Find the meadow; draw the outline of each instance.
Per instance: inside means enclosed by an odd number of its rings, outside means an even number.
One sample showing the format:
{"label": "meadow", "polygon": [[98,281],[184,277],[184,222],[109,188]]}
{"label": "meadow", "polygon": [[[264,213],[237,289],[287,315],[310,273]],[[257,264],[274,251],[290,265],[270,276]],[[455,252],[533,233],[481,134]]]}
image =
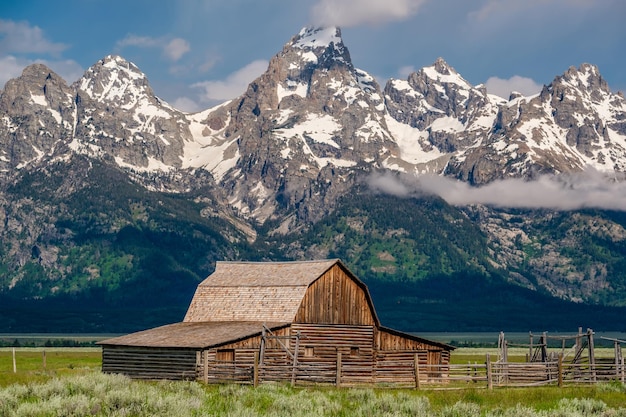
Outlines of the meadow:
{"label": "meadow", "polygon": [[[626,387],[620,381],[589,386],[514,388],[488,390],[483,387],[472,387],[456,390],[422,390],[375,388],[293,387],[281,384],[264,384],[258,387],[234,385],[206,385],[195,382],[147,381],[132,380],[120,375],[108,375],[100,373],[101,355],[99,348],[59,348],[45,349],[45,369],[42,348],[16,349],[16,373],[13,372],[12,348],[0,349],[0,416],[225,416],[374,416],[469,417],[473,416],[504,417],[626,416]],[[490,351],[484,349],[464,348],[452,355],[457,364],[466,361],[481,362]]]}

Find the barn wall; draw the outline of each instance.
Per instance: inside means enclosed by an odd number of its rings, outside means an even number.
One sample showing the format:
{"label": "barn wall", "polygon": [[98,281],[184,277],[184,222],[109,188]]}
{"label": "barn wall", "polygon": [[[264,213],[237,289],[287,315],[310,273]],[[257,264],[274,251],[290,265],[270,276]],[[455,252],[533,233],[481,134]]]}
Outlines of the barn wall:
{"label": "barn wall", "polygon": [[121,373],[137,379],[169,379],[173,380],[190,379],[196,379],[196,351],[189,349],[174,349],[139,347],[111,346],[105,345],[102,349],[102,371],[106,373]]}
{"label": "barn wall", "polygon": [[410,350],[448,352],[448,358],[450,353],[444,349],[439,345],[428,343],[427,341],[415,340],[411,338],[385,331],[386,330],[379,330],[376,335],[376,345],[379,350],[384,351],[390,351],[399,350],[397,351]]}
{"label": "barn wall", "polygon": [[[374,326],[321,325],[301,324],[293,324],[292,329],[292,341],[295,340],[295,333],[300,332],[300,339],[298,353],[298,362],[304,369],[308,366],[324,374],[324,369],[329,379],[322,382],[334,382],[336,375],[336,368],[338,353],[341,353],[342,374],[341,379],[342,383],[349,384],[372,383],[375,354],[374,349]],[[300,377],[304,379],[308,376],[304,372]]]}
{"label": "barn wall", "polygon": [[375,326],[375,321],[371,306],[364,290],[351,279],[339,265],[334,265],[310,286],[306,292],[295,318],[295,323],[342,324]]}

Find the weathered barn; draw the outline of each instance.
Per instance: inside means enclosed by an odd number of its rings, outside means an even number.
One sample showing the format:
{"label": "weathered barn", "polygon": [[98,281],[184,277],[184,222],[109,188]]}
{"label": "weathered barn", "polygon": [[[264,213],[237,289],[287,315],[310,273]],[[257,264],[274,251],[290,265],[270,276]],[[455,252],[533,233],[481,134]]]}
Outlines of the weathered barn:
{"label": "weathered barn", "polygon": [[135,378],[160,379],[200,379],[209,382],[235,381],[244,382],[272,381],[319,382],[350,384],[383,383],[412,383],[428,378],[427,371],[420,373],[419,366],[441,364],[444,373],[453,347],[381,326],[366,286],[338,260],[255,263],[251,262],[218,262],[214,273],[199,284],[183,322],[160,327],[102,341],[103,356],[102,367],[104,372],[123,373]]}

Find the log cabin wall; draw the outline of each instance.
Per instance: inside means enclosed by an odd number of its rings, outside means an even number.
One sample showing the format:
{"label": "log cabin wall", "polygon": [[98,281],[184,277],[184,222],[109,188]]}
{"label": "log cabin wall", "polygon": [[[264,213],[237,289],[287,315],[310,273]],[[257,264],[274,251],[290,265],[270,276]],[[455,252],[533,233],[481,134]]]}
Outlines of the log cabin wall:
{"label": "log cabin wall", "polygon": [[365,290],[347,275],[348,274],[336,263],[309,287],[303,298],[295,318],[294,322],[299,323],[366,325],[372,326],[377,323],[373,313],[373,308],[368,299]]}
{"label": "log cabin wall", "polygon": [[449,363],[449,351],[438,345],[429,343],[427,341],[414,339],[387,331],[383,329],[379,329],[376,334],[376,348],[380,351],[419,351],[430,352],[428,356],[428,364],[445,364]]}
{"label": "log cabin wall", "polygon": [[190,349],[147,348],[142,347],[110,346],[104,345],[102,351],[102,371],[106,373],[121,373],[136,379],[162,379],[179,380],[196,378],[196,363],[197,357],[196,350]]}
{"label": "log cabin wall", "polygon": [[[336,369],[338,353],[341,353],[342,374],[341,379],[344,384],[372,383],[372,379],[375,353],[374,348],[374,326],[323,325],[309,324],[292,324],[292,345],[295,340],[295,333],[300,332],[300,337],[298,353],[298,362],[301,366],[322,371],[326,369]],[[331,372],[332,378],[336,377]],[[306,379],[306,374],[301,376]]]}

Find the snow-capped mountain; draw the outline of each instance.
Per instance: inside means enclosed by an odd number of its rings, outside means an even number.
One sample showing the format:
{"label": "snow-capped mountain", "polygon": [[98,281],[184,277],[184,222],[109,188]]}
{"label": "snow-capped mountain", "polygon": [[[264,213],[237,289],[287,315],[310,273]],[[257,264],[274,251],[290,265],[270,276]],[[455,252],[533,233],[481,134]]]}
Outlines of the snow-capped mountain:
{"label": "snow-capped mountain", "polygon": [[570,300],[623,304],[626,224],[621,213],[559,213],[509,212],[479,205],[455,208],[436,198],[404,199],[363,192],[373,172],[388,171],[406,176],[443,175],[478,186],[503,178],[531,179],[540,174],[574,173],[589,167],[618,179],[626,170],[626,102],[621,94],[613,94],[595,66],[587,64],[569,69],[533,97],[513,94],[508,100],[488,94],[483,86],[473,86],[442,59],[409,75],[406,80],[389,80],[383,90],[369,73],[355,67],[338,28],[303,28],[270,61],[267,71],[250,84],[241,96],[196,114],[179,111],[154,95],[145,75],[133,64],[118,56],[107,56],[88,69],[80,80],[70,85],[41,63],[26,67],[20,77],[7,82],[0,96],[0,270],[0,299],[5,291],[19,298],[81,293],[109,287],[127,304],[127,289],[146,303],[145,283],[154,283],[155,294],[178,279],[191,283],[216,259],[245,257],[302,259],[344,255],[373,279],[421,280],[470,270]]}
{"label": "snow-capped mountain", "polygon": [[505,100],[487,93],[483,86],[473,87],[440,57],[434,64],[409,75],[407,80],[390,80],[385,87],[385,91],[388,125],[401,149],[401,157],[405,164],[406,171],[416,174],[425,173],[441,173],[452,156],[460,154],[485,142],[491,133],[500,106]]}
{"label": "snow-capped mountain", "polygon": [[[20,78],[9,81],[0,97],[0,136],[3,171],[9,179],[14,171],[51,160],[66,160],[76,154],[109,160],[150,188],[178,192],[212,185],[225,203],[242,217],[262,223],[270,219],[286,218],[313,221],[333,209],[333,202],[357,182],[361,174],[377,170],[389,170],[416,175],[427,173],[448,175],[476,185],[507,177],[530,178],[538,174],[578,171],[589,165],[603,172],[626,170],[626,102],[622,96],[612,93],[596,67],[585,64],[558,77],[539,94],[530,98],[514,94],[507,100],[488,94],[483,86],[473,86],[442,59],[408,76],[407,80],[389,80],[383,92],[370,74],[354,66],[338,28],[302,28],[270,62],[267,71],[251,83],[243,95],[219,106],[192,115],[174,109],[155,95],[143,73],[133,64],[116,55],[106,57],[87,70],[82,78],[70,86],[40,63],[26,68]],[[192,179],[201,171],[210,175],[199,182]]]}
{"label": "snow-capped mountain", "polygon": [[498,178],[513,177],[532,177],[538,174],[576,172],[590,166],[601,172],[624,172],[626,168],[626,102],[621,95],[613,94],[595,66],[583,63],[578,69],[571,67],[561,76],[557,76],[551,84],[544,87],[541,93],[532,97],[512,96],[508,102],[501,104],[491,133],[483,144],[453,157],[445,173],[476,184],[483,184]]}

